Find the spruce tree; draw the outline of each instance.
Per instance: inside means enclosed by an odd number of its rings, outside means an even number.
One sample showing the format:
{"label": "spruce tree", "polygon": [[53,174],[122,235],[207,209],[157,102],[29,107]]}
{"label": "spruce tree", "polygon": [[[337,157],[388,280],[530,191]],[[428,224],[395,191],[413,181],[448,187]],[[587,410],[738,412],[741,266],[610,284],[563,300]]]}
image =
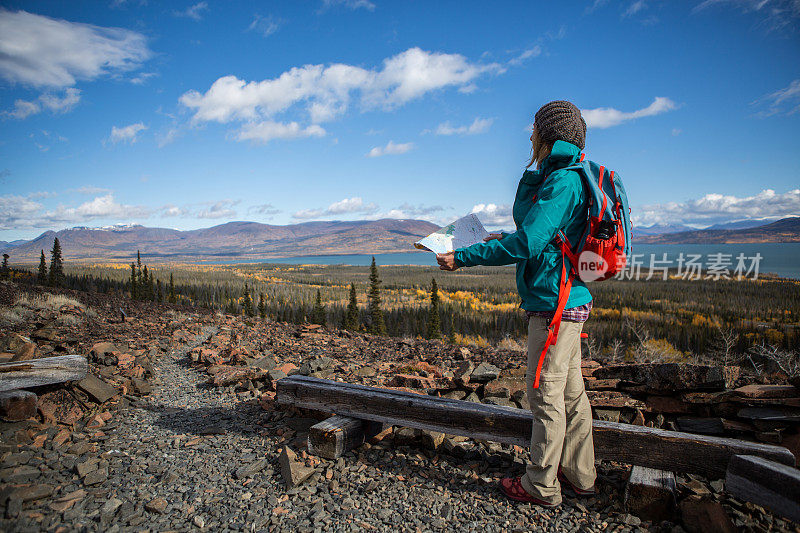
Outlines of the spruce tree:
{"label": "spruce tree", "polygon": [[170,276],[168,292],[168,299],[169,303],[175,304],[177,301],[175,292],[174,287],[173,275],[174,274],[170,273]]}
{"label": "spruce tree", "polygon": [[320,290],[318,289],[316,294],[316,298],[314,307],[312,313],[312,323],[323,325],[326,325],[326,314],[324,306],[322,305],[321,296]]}
{"label": "spruce tree", "polygon": [[156,301],[156,296],[155,285],[153,279],[155,278],[151,270],[147,279],[147,289],[148,299],[151,301]]}
{"label": "spruce tree", "polygon": [[146,264],[142,270],[141,282],[139,287],[141,299],[145,300],[149,299],[149,295],[148,284],[149,273]]}
{"label": "spruce tree", "polygon": [[345,314],[343,323],[342,325],[343,329],[354,331],[358,330],[360,325],[360,320],[355,285],[351,283],[349,299],[349,303]]}
{"label": "spruce tree", "polygon": [[249,317],[253,317],[255,315],[253,307],[253,304],[248,285],[249,284],[245,283],[243,294],[243,301],[242,310],[245,315]]}
{"label": "spruce tree", "polygon": [[163,298],[162,285],[159,278],[156,282],[157,292],[157,300],[158,304],[163,302]]}
{"label": "spruce tree", "polygon": [[452,313],[449,313],[449,327],[448,342],[452,344],[456,343],[456,335],[453,317]]}
{"label": "spruce tree", "polygon": [[259,294],[258,312],[261,319],[266,319],[266,308],[264,294],[263,292]]}
{"label": "spruce tree", "polygon": [[63,270],[62,252],[60,243],[58,238],[55,238],[52,250],[51,251],[51,259],[49,273],[49,282],[51,286],[57,287],[62,285],[65,277]]}
{"label": "spruce tree", "polygon": [[8,260],[10,256],[4,252],[3,256],[2,267],[0,267],[0,272],[2,272],[2,277],[4,278],[8,278],[9,276],[9,271]]}
{"label": "spruce tree", "polygon": [[373,334],[382,335],[386,335],[386,327],[383,314],[380,307],[381,302],[380,295],[380,290],[379,286],[381,282],[379,278],[376,263],[373,255],[371,264],[370,275],[369,305],[370,325],[368,331]]}
{"label": "spruce tree", "polygon": [[48,278],[48,273],[45,255],[43,249],[41,251],[40,261],[38,269],[37,282],[41,285],[46,285]]}
{"label": "spruce tree", "polygon": [[437,339],[441,338],[441,326],[439,312],[439,302],[438,287],[435,279],[432,279],[431,289],[430,306],[428,316],[426,338],[431,339]]}
{"label": "spruce tree", "polygon": [[137,278],[136,265],[133,261],[131,264],[131,278],[130,285],[131,283],[130,293],[131,299],[136,300],[137,298]]}

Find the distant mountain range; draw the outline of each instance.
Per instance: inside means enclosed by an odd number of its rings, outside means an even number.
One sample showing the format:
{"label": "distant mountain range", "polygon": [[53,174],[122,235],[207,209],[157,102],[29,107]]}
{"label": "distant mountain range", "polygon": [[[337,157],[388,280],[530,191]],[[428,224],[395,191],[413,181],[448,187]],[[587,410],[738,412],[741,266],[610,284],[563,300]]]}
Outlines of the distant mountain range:
{"label": "distant mountain range", "polygon": [[[681,224],[655,224],[648,226],[636,226],[636,236],[644,236],[693,231],[698,231],[698,228],[693,227]],[[735,229],[746,229],[765,225],[779,219],[777,218],[767,218],[759,220],[742,220],[715,224],[703,229],[706,230],[713,230],[722,229],[726,230]]]}
{"label": "distant mountain range", "polygon": [[58,231],[48,231],[29,241],[0,242],[0,252],[10,253],[12,262],[37,262],[43,249],[48,257],[55,238],[60,239],[64,260],[97,261],[128,261],[135,256],[138,249],[149,261],[170,260],[245,260],[317,255],[362,254],[406,252],[414,251],[413,242],[437,230],[438,226],[426,221],[412,220],[381,219],[373,221],[320,221],[281,226],[249,222],[233,222],[202,229],[187,231],[163,228],[152,228],[139,225],[114,226],[103,228],[74,228]]}
{"label": "distant mountain range", "polygon": [[729,229],[714,229],[710,228],[702,230],[693,229],[689,230],[669,233],[647,234],[635,227],[633,229],[633,242],[651,244],[678,244],[763,243],[800,242],[800,217],[790,217],[766,224],[758,225],[754,227],[746,225],[744,221],[735,224],[745,224],[745,228]]}
{"label": "distant mountain range", "polygon": [[[202,229],[186,231],[137,225],[120,225],[101,228],[78,227],[59,231],[48,231],[31,240],[0,241],[0,253],[9,253],[12,262],[37,262],[43,249],[48,257],[55,238],[59,237],[65,261],[130,261],[139,249],[147,261],[252,260],[301,256],[414,252],[413,242],[437,230],[438,226],[423,220],[382,219],[373,221],[320,221],[281,226],[249,222],[232,222]],[[790,217],[767,224],[734,229],[711,229],[698,230],[679,225],[662,225],[643,228],[633,227],[634,242],[645,244],[800,242],[800,217]]]}

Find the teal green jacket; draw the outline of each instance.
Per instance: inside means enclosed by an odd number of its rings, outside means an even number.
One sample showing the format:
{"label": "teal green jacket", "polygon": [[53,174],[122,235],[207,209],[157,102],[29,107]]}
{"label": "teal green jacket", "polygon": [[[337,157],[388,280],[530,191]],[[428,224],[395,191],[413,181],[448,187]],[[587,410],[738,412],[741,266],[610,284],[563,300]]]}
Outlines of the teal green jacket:
{"label": "teal green jacket", "polygon": [[[562,169],[577,162],[580,157],[580,148],[570,143],[560,140],[555,142],[549,156],[544,159],[539,169],[534,171],[526,170],[520,180],[513,208],[513,218],[517,228],[516,233],[506,234],[503,238],[455,250],[455,259],[458,266],[498,266],[516,263],[516,280],[518,291],[522,300],[521,307],[529,311],[553,311],[557,308],[558,288],[561,272],[562,258],[560,249],[553,241],[559,230],[563,230],[568,240],[574,244],[581,238],[588,218],[588,197],[577,171]],[[581,306],[591,301],[592,297],[585,284],[578,279],[574,279],[566,308]]]}

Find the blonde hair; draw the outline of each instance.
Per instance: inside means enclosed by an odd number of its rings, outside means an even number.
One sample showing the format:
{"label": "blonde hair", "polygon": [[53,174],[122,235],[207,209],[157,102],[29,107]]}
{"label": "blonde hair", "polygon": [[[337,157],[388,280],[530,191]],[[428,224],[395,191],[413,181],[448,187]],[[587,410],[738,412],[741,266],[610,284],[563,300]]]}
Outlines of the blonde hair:
{"label": "blonde hair", "polygon": [[533,137],[531,153],[531,158],[525,169],[529,168],[535,164],[540,164],[549,155],[553,147],[553,143],[547,143],[543,141],[537,128],[534,125],[533,132]]}

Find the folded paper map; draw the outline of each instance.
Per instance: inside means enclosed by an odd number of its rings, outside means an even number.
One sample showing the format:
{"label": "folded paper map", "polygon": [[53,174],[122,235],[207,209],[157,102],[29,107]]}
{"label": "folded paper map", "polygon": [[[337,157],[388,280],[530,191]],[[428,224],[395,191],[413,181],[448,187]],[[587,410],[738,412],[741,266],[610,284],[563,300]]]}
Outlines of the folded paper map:
{"label": "folded paper map", "polygon": [[456,249],[483,242],[488,233],[475,214],[470,214],[443,227],[434,233],[422,239],[414,244],[416,248],[431,251],[438,254],[450,252]]}

